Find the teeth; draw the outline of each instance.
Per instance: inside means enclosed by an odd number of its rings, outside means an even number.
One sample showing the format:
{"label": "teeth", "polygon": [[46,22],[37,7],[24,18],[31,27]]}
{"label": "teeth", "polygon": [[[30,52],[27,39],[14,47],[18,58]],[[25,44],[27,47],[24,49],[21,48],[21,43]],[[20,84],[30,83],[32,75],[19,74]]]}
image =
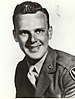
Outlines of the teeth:
{"label": "teeth", "polygon": [[32,47],[32,46],[28,48],[32,51],[33,51],[33,52],[38,50],[40,46],[36,46]]}

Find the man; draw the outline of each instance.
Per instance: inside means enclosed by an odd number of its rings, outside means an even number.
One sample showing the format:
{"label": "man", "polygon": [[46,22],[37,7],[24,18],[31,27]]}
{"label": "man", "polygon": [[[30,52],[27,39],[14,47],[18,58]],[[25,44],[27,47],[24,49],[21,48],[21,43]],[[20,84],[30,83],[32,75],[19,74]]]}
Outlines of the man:
{"label": "man", "polygon": [[55,50],[48,46],[49,45],[48,43],[52,36],[52,26],[50,26],[49,21],[49,14],[45,8],[44,8],[39,4],[35,2],[27,1],[16,6],[13,17],[14,28],[13,33],[15,40],[15,41],[19,43],[20,47],[24,53],[25,54],[25,58],[20,62],[18,64],[16,69],[15,80],[16,92],[16,96],[17,98],[32,97],[41,97],[45,98],[50,97],[54,98],[55,97],[64,97],[68,98],[71,97],[75,97],[75,57],[71,55],[61,51]]}

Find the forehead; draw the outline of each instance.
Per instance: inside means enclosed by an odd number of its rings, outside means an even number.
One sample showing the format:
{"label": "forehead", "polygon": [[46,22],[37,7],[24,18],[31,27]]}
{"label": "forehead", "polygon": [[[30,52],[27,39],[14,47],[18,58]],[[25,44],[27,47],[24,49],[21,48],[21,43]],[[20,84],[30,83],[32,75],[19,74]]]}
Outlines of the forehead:
{"label": "forehead", "polygon": [[16,19],[17,27],[24,27],[22,26],[26,27],[24,28],[29,27],[27,28],[37,26],[46,25],[47,23],[47,18],[45,14],[43,12],[39,11],[37,13],[31,14],[20,14],[16,16]]}

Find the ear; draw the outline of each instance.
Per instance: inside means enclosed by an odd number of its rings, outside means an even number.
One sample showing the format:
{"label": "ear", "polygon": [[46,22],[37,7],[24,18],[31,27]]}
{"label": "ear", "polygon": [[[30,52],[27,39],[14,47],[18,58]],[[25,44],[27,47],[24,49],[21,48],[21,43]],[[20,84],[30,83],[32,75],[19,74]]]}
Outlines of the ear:
{"label": "ear", "polygon": [[52,26],[50,26],[48,32],[49,30],[48,34],[49,32],[49,39],[51,39],[52,38],[53,30]]}
{"label": "ear", "polygon": [[18,42],[18,39],[17,34],[15,30],[13,30],[13,35],[16,42]]}

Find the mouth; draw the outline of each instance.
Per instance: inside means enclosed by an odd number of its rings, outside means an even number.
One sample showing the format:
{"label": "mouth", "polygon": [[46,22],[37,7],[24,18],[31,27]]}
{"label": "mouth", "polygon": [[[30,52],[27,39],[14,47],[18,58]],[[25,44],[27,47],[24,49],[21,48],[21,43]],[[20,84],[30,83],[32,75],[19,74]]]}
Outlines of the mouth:
{"label": "mouth", "polygon": [[28,49],[32,52],[36,52],[40,49],[41,45],[37,45],[39,46],[29,46]]}

